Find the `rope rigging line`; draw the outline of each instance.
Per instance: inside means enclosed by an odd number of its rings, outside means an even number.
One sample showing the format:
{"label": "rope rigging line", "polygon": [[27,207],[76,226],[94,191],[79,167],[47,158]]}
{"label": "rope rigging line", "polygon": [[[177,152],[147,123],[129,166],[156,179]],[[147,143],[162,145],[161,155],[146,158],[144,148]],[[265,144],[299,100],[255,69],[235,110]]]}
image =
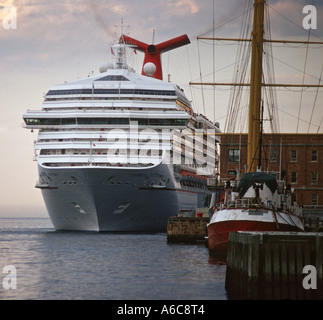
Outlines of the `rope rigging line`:
{"label": "rope rigging line", "polygon": [[[295,119],[297,119],[297,116],[283,110],[279,108],[277,109],[282,113],[286,114],[286,115]],[[318,131],[319,131],[321,123],[323,122],[323,116],[320,124],[320,125],[311,124],[312,128],[314,125],[314,127],[318,127]],[[300,121],[306,124],[310,124],[311,123],[307,120],[300,118]]]}
{"label": "rope rigging line", "polygon": [[[318,98],[319,88],[317,88],[314,100],[313,108],[312,109],[310,119],[307,133],[309,133],[310,128],[311,126],[314,110],[316,106],[317,98]],[[322,66],[320,76],[319,83],[318,83],[320,86],[322,77],[323,71],[323,64]]]}
{"label": "rope rigging line", "polygon": [[[188,64],[189,68],[190,77],[192,80],[192,70],[190,60],[188,49],[188,47],[186,47],[186,51]],[[190,90],[191,96],[192,101],[196,101],[194,91],[192,90],[192,86],[189,86]]]}
{"label": "rope rigging line", "polygon": [[[199,42],[197,42],[198,52],[199,67],[200,75],[200,81],[202,82],[203,77],[202,76],[201,59],[200,53],[200,49]],[[203,114],[205,114],[205,101],[204,94],[203,85],[202,88],[202,92],[201,90],[202,96],[202,100],[203,110]]]}
{"label": "rope rigging line", "polygon": [[[303,74],[302,85],[306,84],[305,83],[305,76],[307,65],[308,60],[309,44],[307,44],[306,49],[305,61]],[[304,89],[302,89],[301,92],[299,108],[298,113],[297,126],[296,133],[300,132],[299,131],[299,123],[301,112],[302,103],[303,97]],[[308,42],[309,42],[311,34],[311,32],[312,28],[310,28],[308,32]],[[314,0],[312,1],[312,5],[314,5]]]}
{"label": "rope rigging line", "polygon": [[[213,47],[212,45],[213,53],[213,60],[212,58],[213,66],[213,82],[215,82],[216,65],[215,62],[215,42],[213,42]],[[215,37],[215,0],[213,0],[212,13],[213,20],[212,18],[213,26],[212,24],[213,30],[213,37]],[[214,122],[215,120],[215,114],[216,114],[215,110],[216,102],[215,87],[213,87],[213,103],[214,111],[213,109],[214,117]]]}
{"label": "rope rigging line", "polygon": [[[234,82],[243,84],[246,83],[247,73],[250,62],[251,52],[251,42],[239,42],[238,47],[238,54],[235,63],[223,68],[216,70],[215,65],[215,48],[213,42],[213,71],[206,75],[202,73],[200,41],[213,39],[211,38],[204,38],[203,35],[212,32],[215,40],[215,31],[225,25],[233,22],[243,16],[247,16],[242,21],[242,26],[240,29],[240,38],[249,38],[251,41],[252,30],[253,0],[244,0],[244,8],[242,13],[224,22],[217,26],[215,26],[214,16],[215,8],[215,0],[213,0],[213,28],[210,30],[197,37],[198,54],[199,64],[199,77],[200,83],[198,85],[201,91],[202,101],[204,113],[205,113],[206,105],[205,88],[202,81],[209,76],[213,76],[213,83],[215,83],[215,77],[216,73],[234,65],[236,70],[234,74]],[[230,95],[227,115],[226,119],[224,132],[234,132],[238,129],[237,122],[239,121],[238,116],[242,120],[242,116],[238,111],[246,108],[241,108],[242,98],[245,89],[243,85],[239,86],[230,87]],[[214,108],[215,106],[215,94],[216,86],[213,86],[211,90],[213,90],[213,96]],[[195,86],[192,80],[190,84],[192,97],[193,97],[192,90],[192,86]],[[214,122],[216,118],[215,109],[214,111]],[[243,57],[240,60],[239,57]]]}
{"label": "rope rigging line", "polygon": [[[251,47],[250,43],[245,42],[241,43],[239,41],[238,45],[238,49],[236,57],[235,66],[236,71],[233,76],[233,82],[236,83],[241,83],[241,84],[245,82],[250,61],[251,51]],[[241,106],[243,90],[242,86],[236,86],[232,88],[229,100],[228,109],[228,116],[226,120],[225,127],[225,132],[235,132],[237,128],[237,124],[239,112]],[[240,38],[250,38],[251,34],[250,26],[251,26],[253,7],[252,1],[246,0],[244,4],[245,8],[244,12],[247,12],[246,17],[243,22],[240,33]]]}
{"label": "rope rigging line", "polygon": [[[272,56],[273,59],[293,69],[299,72],[304,72],[304,70],[302,70],[282,60],[276,57]],[[318,78],[314,75],[307,73],[305,73],[305,75],[312,78],[316,80],[319,80],[319,78]],[[268,55],[271,53],[267,53]]]}
{"label": "rope rigging line", "polygon": [[[297,124],[296,133],[300,132],[299,131],[299,124],[301,112],[302,102],[303,99],[304,87],[301,91],[300,102],[298,112]],[[308,57],[309,45],[307,45],[306,50],[305,60],[304,67],[302,82],[302,85],[306,84],[305,83],[306,68],[307,68]],[[310,39],[311,29],[309,29],[308,36],[308,42]]]}
{"label": "rope rigging line", "polygon": [[[247,117],[243,120],[243,115],[239,113],[241,112],[242,93],[243,89],[240,85],[232,88],[232,92],[229,103],[228,111],[228,115],[225,126],[225,132],[234,132],[238,129],[237,122],[238,120],[242,128],[244,125]],[[239,46],[235,66],[236,74],[235,72],[233,79],[233,83],[246,83],[247,73],[249,67],[251,54],[251,47],[250,43],[245,42]],[[263,90],[265,103],[267,106],[266,112],[270,120],[270,124],[271,132],[275,133],[279,132],[279,122],[277,106],[277,97],[275,87],[264,87]],[[274,73],[274,65],[272,49],[271,45],[267,45],[266,51],[264,55],[265,59],[263,77],[263,83],[268,83],[275,84]],[[251,32],[250,28],[253,10],[253,4],[251,1],[245,3],[247,10],[249,14],[241,30],[240,38],[250,38]],[[269,10],[266,5],[266,21],[264,30],[270,40],[271,37],[271,30],[269,14]],[[248,105],[249,98],[246,94],[245,96]],[[239,63],[243,61],[246,62],[241,65]]]}
{"label": "rope rigging line", "polygon": [[[282,14],[273,7],[268,4],[268,7],[275,12],[275,13],[283,18],[304,32],[305,32],[303,26],[300,25],[294,21]],[[313,36],[319,39],[323,40],[323,38],[317,35],[312,32],[312,36]],[[313,0],[312,4],[314,5],[314,0]]]}
{"label": "rope rigging line", "polygon": [[323,114],[320,122],[318,126],[317,133],[319,133],[319,131],[320,131],[323,120]]}
{"label": "rope rigging line", "polygon": [[[276,90],[272,87],[265,87],[264,92],[265,90],[265,95],[268,115],[270,120],[270,127],[272,133],[277,133],[280,131],[279,120],[277,109],[277,97]],[[274,75],[275,75],[273,55],[272,45],[267,45],[265,53],[265,64],[266,72],[264,72],[264,79],[267,75],[268,83],[275,84],[275,79]],[[267,5],[265,8],[265,15],[266,19],[265,28],[265,33],[267,36],[268,40],[271,40],[271,24],[269,11],[269,7]],[[266,78],[263,82],[266,83]]]}
{"label": "rope rigging line", "polygon": [[[227,24],[229,24],[238,19],[247,13],[247,11],[243,11],[242,13],[222,23],[214,28],[214,31],[216,31],[221,28]],[[209,33],[212,31],[213,33],[213,29],[211,30],[209,30],[200,35],[200,37]]]}
{"label": "rope rigging line", "polygon": [[[229,69],[234,66],[235,66],[237,62],[235,62],[231,64],[217,70],[215,73],[218,73],[227,69]],[[196,78],[191,81],[192,82],[191,86],[195,86],[194,82],[196,82],[196,81],[201,79],[200,77],[198,78]],[[204,76],[202,77],[206,78],[214,74],[212,73],[214,72],[209,72],[211,73],[204,74]],[[242,61],[238,61],[238,63],[244,63],[244,60],[240,60]],[[192,80],[192,75],[191,78]],[[198,86],[200,86],[199,84]]]}

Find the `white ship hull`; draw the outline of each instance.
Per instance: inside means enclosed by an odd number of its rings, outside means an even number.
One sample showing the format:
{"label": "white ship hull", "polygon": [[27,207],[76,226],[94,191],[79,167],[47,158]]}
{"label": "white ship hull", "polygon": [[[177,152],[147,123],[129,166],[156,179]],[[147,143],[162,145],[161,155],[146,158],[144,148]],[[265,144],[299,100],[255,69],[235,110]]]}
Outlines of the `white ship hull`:
{"label": "white ship hull", "polygon": [[298,215],[266,209],[245,208],[243,209],[236,208],[238,209],[225,209],[216,211],[207,227],[208,235],[208,247],[211,254],[227,250],[229,241],[229,235],[231,232],[244,231],[277,231],[302,232],[304,229],[302,222]]}
{"label": "white ship hull", "polygon": [[46,206],[52,222],[56,230],[93,231],[122,232],[165,232],[168,218],[177,214],[180,210],[196,208],[204,205],[206,190],[195,190],[191,188],[181,188],[180,183],[175,179],[172,165],[161,164],[154,167],[142,169],[129,169],[122,168],[118,169],[90,167],[86,168],[64,169],[39,167],[39,173],[45,183],[40,186]]}

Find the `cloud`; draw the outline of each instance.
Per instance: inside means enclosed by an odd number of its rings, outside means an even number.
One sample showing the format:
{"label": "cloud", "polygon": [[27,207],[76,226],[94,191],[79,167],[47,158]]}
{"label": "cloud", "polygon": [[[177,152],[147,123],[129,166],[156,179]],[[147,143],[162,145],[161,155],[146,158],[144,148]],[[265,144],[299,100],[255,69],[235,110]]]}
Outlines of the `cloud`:
{"label": "cloud", "polygon": [[2,1],[2,3],[0,5],[0,9],[2,9],[6,7],[13,6],[14,4],[14,0],[4,0],[6,1]]}
{"label": "cloud", "polygon": [[117,14],[121,15],[125,15],[126,13],[126,8],[122,5],[116,5],[112,7],[112,11]]}
{"label": "cloud", "polygon": [[173,14],[181,16],[189,14],[195,14],[199,11],[199,7],[194,0],[171,0],[167,2],[168,9],[169,7],[172,11],[172,15]]}
{"label": "cloud", "polygon": [[[293,37],[294,36],[306,36],[309,32],[303,28],[303,21],[306,16],[307,15],[303,13],[303,9],[306,5],[313,4],[313,1],[303,0],[292,0],[276,1],[270,0],[269,4],[271,19],[271,24],[276,34],[283,36]],[[312,35],[317,35],[322,36],[323,26],[320,22],[323,17],[323,4],[318,2],[319,1],[314,1],[314,5],[316,7],[317,11],[318,29],[310,31]]]}

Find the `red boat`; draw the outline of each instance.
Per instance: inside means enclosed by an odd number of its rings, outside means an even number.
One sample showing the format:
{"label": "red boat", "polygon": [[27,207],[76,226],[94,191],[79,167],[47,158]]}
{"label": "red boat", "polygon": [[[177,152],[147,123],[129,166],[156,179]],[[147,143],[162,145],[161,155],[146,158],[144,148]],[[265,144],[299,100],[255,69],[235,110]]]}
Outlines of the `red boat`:
{"label": "red boat", "polygon": [[[224,203],[221,203],[219,210],[215,211],[212,216],[207,228],[208,232],[208,245],[210,253],[214,253],[226,251],[229,239],[229,233],[236,231],[304,231],[302,221],[300,216],[297,212],[297,207],[290,206],[292,194],[283,187],[283,182],[277,183],[275,175],[267,173],[257,172],[246,174],[243,176],[237,188],[232,187],[229,184],[225,191]],[[279,194],[279,190],[285,190],[284,194]],[[212,208],[216,207],[212,203]]]}
{"label": "red boat", "polygon": [[229,181],[226,186],[224,203],[211,203],[213,214],[208,225],[208,245],[210,253],[216,252],[227,248],[230,232],[239,231],[304,231],[301,218],[297,213],[297,208],[292,201],[291,188],[285,188],[285,181],[277,181],[275,174],[261,172],[262,162],[262,143],[264,103],[262,88],[264,81],[263,67],[265,10],[266,0],[254,0],[254,5],[252,41],[249,109],[248,132],[248,155],[246,167],[246,174],[242,176],[241,181],[238,176],[233,186]]}

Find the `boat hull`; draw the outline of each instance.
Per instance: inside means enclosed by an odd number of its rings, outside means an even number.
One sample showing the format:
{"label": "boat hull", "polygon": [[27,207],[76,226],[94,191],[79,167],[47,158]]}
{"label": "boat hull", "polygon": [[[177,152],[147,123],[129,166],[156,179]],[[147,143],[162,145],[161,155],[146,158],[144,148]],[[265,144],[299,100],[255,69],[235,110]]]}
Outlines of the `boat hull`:
{"label": "boat hull", "polygon": [[249,210],[226,210],[215,212],[216,217],[209,223],[207,228],[208,236],[208,246],[210,254],[221,254],[225,253],[228,247],[229,235],[231,232],[242,231],[261,231],[265,232],[276,231],[287,232],[285,231],[293,232],[293,231],[297,232],[304,231],[301,219],[297,216],[281,212],[278,214],[270,210],[258,210],[251,209]]}
{"label": "boat hull", "polygon": [[52,222],[56,230],[93,231],[122,232],[166,232],[168,218],[175,215],[181,210],[190,209],[202,206],[206,195],[206,191],[191,190],[181,188],[179,182],[174,177],[173,166],[161,164],[154,167],[141,169],[118,168],[60,168],[48,168],[39,166],[39,173],[42,181],[47,180],[48,188],[42,189],[43,198]]}

